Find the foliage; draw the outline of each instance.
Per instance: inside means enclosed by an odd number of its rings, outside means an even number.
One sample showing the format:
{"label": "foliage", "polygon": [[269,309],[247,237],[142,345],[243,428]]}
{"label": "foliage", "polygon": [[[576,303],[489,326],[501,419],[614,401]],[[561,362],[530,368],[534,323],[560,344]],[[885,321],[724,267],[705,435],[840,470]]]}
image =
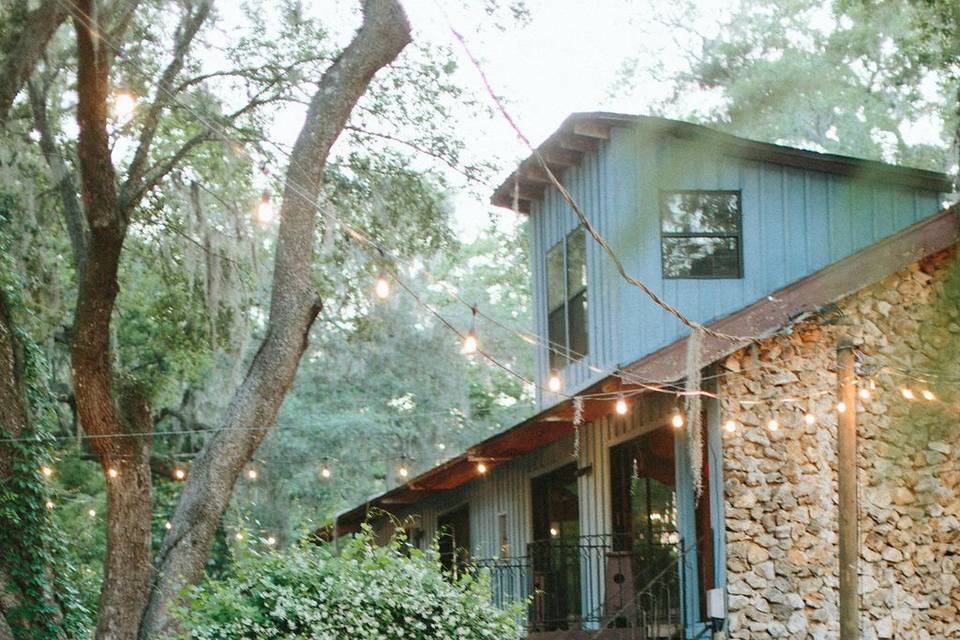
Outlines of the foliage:
{"label": "foliage", "polygon": [[[15,584],[19,593],[12,603],[4,602],[4,616],[16,638],[26,640],[60,637],[83,637],[90,622],[90,611],[82,604],[76,586],[80,579],[73,564],[65,562],[66,546],[47,505],[51,495],[40,467],[51,463],[53,441],[51,434],[56,417],[47,383],[49,376],[41,351],[26,332],[14,326],[15,338],[23,352],[23,381],[29,418],[21,431],[15,434],[6,425],[0,424],[0,438],[13,438],[2,445],[6,469],[0,489],[0,547],[3,551],[3,568],[7,578]],[[10,239],[6,232],[7,220],[16,206],[16,199],[4,192],[0,197],[0,297],[19,315],[26,313],[21,298],[22,283],[12,267],[9,250]]]}
{"label": "foliage", "polygon": [[226,578],[209,581],[192,589],[190,606],[179,613],[188,631],[187,638],[229,640],[246,638],[295,640],[344,638],[390,640],[457,638],[468,640],[520,638],[521,631],[515,621],[516,611],[498,609],[491,602],[489,585],[485,576],[465,576],[455,580],[443,573],[436,550],[424,552],[406,547],[401,537],[384,546],[377,546],[369,529],[360,535],[340,541],[340,550],[333,546],[297,545],[282,553],[249,551],[237,560]]}

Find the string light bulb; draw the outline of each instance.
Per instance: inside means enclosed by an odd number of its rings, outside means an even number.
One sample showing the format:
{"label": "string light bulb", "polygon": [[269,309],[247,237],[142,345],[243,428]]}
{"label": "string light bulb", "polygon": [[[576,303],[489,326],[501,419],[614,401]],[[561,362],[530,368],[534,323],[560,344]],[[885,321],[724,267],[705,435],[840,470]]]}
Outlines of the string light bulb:
{"label": "string light bulb", "polygon": [[47,509],[52,509],[54,508],[54,504],[52,501],[48,500],[47,500],[45,504]]}
{"label": "string light bulb", "polygon": [[467,332],[464,337],[461,349],[461,353],[467,355],[476,353],[478,349],[478,342],[476,334],[476,319],[478,310],[475,304],[471,309],[472,313],[470,329]]}
{"label": "string light bulb", "polygon": [[615,410],[618,415],[624,415],[628,412],[628,407],[627,403],[625,399],[621,394],[618,398],[615,405]]}
{"label": "string light bulb", "polygon": [[276,538],[273,536],[268,536],[265,541],[268,546],[274,546],[276,543]]}
{"label": "string light bulb", "polygon": [[172,523],[168,521],[166,523],[165,521],[164,528],[167,530],[171,530],[172,528]]}
{"label": "string light bulb", "polygon": [[482,475],[486,474],[488,470],[488,469],[487,465],[483,462],[479,462],[476,466],[477,472]]}
{"label": "string light bulb", "polygon": [[767,428],[772,432],[776,432],[779,428],[779,423],[775,418],[771,418],[767,424]]}
{"label": "string light bulb", "polygon": [[96,513],[95,509],[89,509],[87,513],[88,513],[88,516],[92,518],[96,517]]}
{"label": "string light bulb", "polygon": [[260,223],[268,223],[273,220],[274,214],[273,206],[270,192],[265,190],[261,196],[261,200],[257,207],[257,218]]}
{"label": "string light bulb", "polygon": [[124,120],[134,113],[136,106],[136,97],[131,93],[127,91],[118,91],[113,98],[113,107],[114,115],[119,119]]}
{"label": "string light bulb", "polygon": [[903,398],[909,400],[914,400],[915,396],[913,392],[910,388],[906,387],[901,387],[900,392]]}
{"label": "string light bulb", "polygon": [[173,475],[176,480],[184,480],[186,476],[185,470],[181,468],[175,468]]}
{"label": "string light bulb", "polygon": [[320,469],[320,474],[323,479],[328,479],[331,477],[332,473],[329,467],[325,465]]}
{"label": "string light bulb", "polygon": [[111,467],[111,468],[108,469],[107,473],[110,478],[114,478],[118,477],[119,473],[118,473],[117,469]]}
{"label": "string light bulb", "polygon": [[672,417],[671,422],[672,426],[676,429],[682,428],[684,424],[684,419],[682,414],[677,409]]}
{"label": "string light bulb", "polygon": [[559,374],[555,371],[551,371],[549,376],[547,385],[549,390],[554,393],[558,393],[561,389],[562,385],[561,380]]}
{"label": "string light bulb", "polygon": [[409,473],[409,468],[408,470],[407,466],[403,463],[402,462],[398,469],[398,475],[403,478],[404,478],[408,477]]}
{"label": "string light bulb", "polygon": [[928,401],[932,401],[936,400],[936,396],[933,392],[928,389],[924,389],[920,392],[923,398]]}
{"label": "string light bulb", "polygon": [[243,540],[244,536],[245,535],[241,532],[239,531],[235,533],[235,538],[238,542],[239,541]]}
{"label": "string light bulb", "polygon": [[725,422],[724,428],[726,432],[731,434],[736,431],[736,422],[732,419]]}
{"label": "string light bulb", "polygon": [[249,468],[246,473],[248,479],[252,480],[256,480],[258,476],[257,470],[254,468]]}
{"label": "string light bulb", "polygon": [[53,474],[53,469],[50,467],[46,465],[41,465],[40,470],[43,476],[48,478],[52,476]]}
{"label": "string light bulb", "polygon": [[379,299],[383,300],[389,297],[390,293],[390,284],[385,275],[381,273],[376,280],[374,290],[375,290],[375,294]]}

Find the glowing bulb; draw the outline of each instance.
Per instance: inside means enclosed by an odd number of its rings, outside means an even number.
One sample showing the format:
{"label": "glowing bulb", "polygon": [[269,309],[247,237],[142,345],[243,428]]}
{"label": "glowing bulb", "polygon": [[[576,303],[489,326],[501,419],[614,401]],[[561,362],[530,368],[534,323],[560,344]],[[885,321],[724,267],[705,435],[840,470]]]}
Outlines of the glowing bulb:
{"label": "glowing bulb", "polygon": [[775,419],[771,419],[767,424],[767,428],[771,431],[777,431],[779,428],[779,424],[777,420]]}
{"label": "glowing bulb", "polygon": [[804,415],[804,419],[805,423],[809,425],[813,425],[816,421],[816,416],[812,413],[809,412]]}
{"label": "glowing bulb", "polygon": [[461,354],[473,354],[477,352],[478,348],[478,342],[475,334],[473,330],[470,330],[464,338],[461,349]]}
{"label": "glowing bulb", "polygon": [[405,478],[409,475],[409,471],[407,467],[405,465],[401,465],[398,470],[398,475],[404,478]]}
{"label": "glowing bulb", "polygon": [[548,388],[551,392],[556,393],[560,391],[561,387],[561,380],[559,375],[555,372],[550,374],[548,381]]}
{"label": "glowing bulb", "polygon": [[39,468],[44,477],[51,477],[53,473],[53,469],[48,466],[44,465]]}
{"label": "glowing bulb", "polygon": [[683,427],[684,421],[683,416],[677,411],[673,416],[671,422],[673,427],[678,429]]}
{"label": "glowing bulb", "polygon": [[868,400],[871,396],[870,391],[866,388],[861,388],[858,392],[859,397],[864,400]]}
{"label": "glowing bulb", "polygon": [[845,402],[840,401],[837,405],[837,409],[839,413],[843,413],[846,411],[847,407],[845,403]]}
{"label": "glowing bulb", "polygon": [[617,414],[621,415],[625,415],[628,410],[628,406],[624,398],[621,397],[616,401],[615,408]]}
{"label": "glowing bulb", "polygon": [[172,528],[172,523],[168,521],[166,522],[165,523],[164,528],[167,530],[171,530]]}
{"label": "glowing bulb", "polygon": [[244,536],[243,533],[238,531],[235,535],[235,539],[238,541],[239,541],[243,540]]}
{"label": "glowing bulb", "polygon": [[93,509],[89,509],[87,513],[91,518],[96,517],[96,511]]}
{"label": "glowing bulb", "polygon": [[390,285],[385,276],[381,275],[377,279],[375,285],[375,293],[378,298],[385,299],[390,295]]}
{"label": "glowing bulb", "polygon": [[481,462],[476,465],[477,472],[481,474],[486,474],[488,470],[488,468],[486,464],[482,462]]}
{"label": "glowing bulb", "polygon": [[110,478],[116,478],[118,475],[118,471],[114,468],[109,468],[107,473]]}
{"label": "glowing bulb", "polygon": [[186,475],[186,471],[180,468],[176,468],[174,471],[174,478],[177,480],[181,480],[185,479]]}
{"label": "glowing bulb", "polygon": [[267,545],[272,546],[276,544],[276,540],[274,536],[269,536],[265,541]]}
{"label": "glowing bulb", "polygon": [[558,529],[551,527],[549,531],[551,536],[552,537],[556,537],[560,534],[559,533]]}
{"label": "glowing bulb", "polygon": [[925,400],[932,401],[936,399],[936,395],[931,391],[927,389],[921,391],[922,396]]}
{"label": "glowing bulb", "polygon": [[733,434],[736,430],[736,424],[734,420],[728,420],[725,424],[725,432]]}
{"label": "glowing bulb", "polygon": [[54,504],[53,502],[48,500],[45,504],[47,509],[52,509],[54,508]]}
{"label": "glowing bulb", "polygon": [[257,208],[257,218],[260,223],[267,223],[273,220],[274,213],[270,193],[265,190],[262,195],[261,200]]}
{"label": "glowing bulb", "polygon": [[113,108],[115,116],[120,119],[126,119],[134,112],[136,105],[136,99],[130,92],[122,91],[115,94],[113,102]]}
{"label": "glowing bulb", "polygon": [[332,474],[331,470],[327,466],[323,466],[321,469],[320,473],[321,477],[325,479],[329,479],[330,478]]}
{"label": "glowing bulb", "polygon": [[248,478],[248,479],[253,480],[257,479],[258,475],[256,469],[252,468],[251,468],[247,470],[246,474]]}
{"label": "glowing bulb", "polygon": [[446,446],[444,443],[437,443],[436,445],[437,449],[442,451],[445,450]]}
{"label": "glowing bulb", "polygon": [[900,392],[903,397],[908,400],[912,400],[915,399],[915,395],[911,389],[905,387],[900,389]]}

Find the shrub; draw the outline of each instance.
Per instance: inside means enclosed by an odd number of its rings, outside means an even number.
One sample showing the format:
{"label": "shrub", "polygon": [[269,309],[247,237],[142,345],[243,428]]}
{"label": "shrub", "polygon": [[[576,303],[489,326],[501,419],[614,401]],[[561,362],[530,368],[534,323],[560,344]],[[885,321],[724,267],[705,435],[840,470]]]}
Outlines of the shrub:
{"label": "shrub", "polygon": [[189,639],[202,640],[263,639],[304,640],[376,639],[381,640],[453,639],[460,640],[508,640],[523,635],[516,621],[519,611],[504,611],[492,605],[487,575],[465,576],[454,581],[442,572],[436,551],[405,550],[402,538],[386,546],[376,546],[368,529],[361,534],[339,542],[339,551],[332,545],[304,544],[283,552],[250,553],[238,558],[223,579],[210,580],[190,591],[189,604],[178,613]]}

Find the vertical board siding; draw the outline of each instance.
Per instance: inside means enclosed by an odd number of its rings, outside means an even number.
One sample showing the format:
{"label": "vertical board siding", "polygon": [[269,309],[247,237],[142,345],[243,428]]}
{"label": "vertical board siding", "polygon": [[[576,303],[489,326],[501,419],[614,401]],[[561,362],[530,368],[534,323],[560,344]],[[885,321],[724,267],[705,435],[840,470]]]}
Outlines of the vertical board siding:
{"label": "vertical board siding", "polygon": [[[729,156],[691,140],[651,132],[640,127],[616,127],[595,152],[585,154],[580,165],[566,169],[561,180],[621,258],[628,271],[695,320],[703,322],[724,316],[940,210],[940,194],[872,180],[869,176],[855,178]],[[686,328],[617,275],[610,259],[595,242],[588,239],[589,355],[586,363],[576,363],[563,372],[564,391],[569,394],[591,384],[617,366],[633,361],[687,334]],[[659,206],[660,190],[725,189],[741,190],[743,278],[737,279],[663,279],[661,272]],[[534,204],[529,222],[536,332],[546,338],[544,254],[578,225],[575,215],[554,189],[548,188],[542,201]],[[548,374],[546,348],[536,358],[538,380],[544,384]],[[554,394],[538,392],[539,407],[549,406],[562,399]],[[591,371],[587,363],[604,372]]]}

